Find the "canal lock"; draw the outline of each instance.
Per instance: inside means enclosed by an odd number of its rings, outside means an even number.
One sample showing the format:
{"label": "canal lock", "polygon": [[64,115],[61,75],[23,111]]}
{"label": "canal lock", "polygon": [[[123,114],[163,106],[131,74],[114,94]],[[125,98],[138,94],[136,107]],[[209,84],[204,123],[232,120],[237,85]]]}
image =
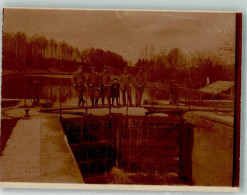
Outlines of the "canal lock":
{"label": "canal lock", "polygon": [[166,184],[166,178],[161,181],[157,181],[155,176],[163,177],[172,176],[172,181],[168,179],[168,184],[191,184],[192,171],[191,164],[191,153],[193,145],[192,125],[184,122],[179,114],[171,114],[166,117],[148,115],[146,116],[128,116],[121,114],[112,114],[114,113],[103,116],[97,116],[91,115],[74,118],[61,118],[62,124],[72,151],[82,175],[85,183],[112,183],[103,179],[114,167],[121,170],[125,173],[142,173],[146,178],[150,176],[151,180],[145,179],[139,179],[134,183],[141,184]]}

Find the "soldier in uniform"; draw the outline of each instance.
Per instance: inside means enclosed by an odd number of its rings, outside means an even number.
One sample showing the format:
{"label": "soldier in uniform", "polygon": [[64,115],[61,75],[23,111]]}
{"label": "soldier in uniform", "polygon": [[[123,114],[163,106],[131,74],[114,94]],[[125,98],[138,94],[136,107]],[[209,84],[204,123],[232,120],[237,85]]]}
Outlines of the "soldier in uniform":
{"label": "soldier in uniform", "polygon": [[178,86],[174,80],[172,80],[172,82],[170,84],[170,99],[169,104],[173,105],[177,105],[179,100],[178,91]]}
{"label": "soldier in uniform", "polygon": [[143,92],[146,84],[146,77],[143,71],[143,67],[139,67],[139,71],[136,75],[134,79],[135,92],[135,96],[136,106],[139,107],[140,107],[142,99]]}
{"label": "soldier in uniform", "polygon": [[107,67],[104,67],[103,72],[101,78],[101,91],[102,105],[104,105],[105,96],[107,99],[109,107],[111,104],[111,77],[109,73],[108,72],[107,73],[108,69]]}
{"label": "soldier in uniform", "polygon": [[100,80],[99,75],[97,75],[95,71],[95,67],[91,67],[91,73],[88,78],[87,83],[89,92],[89,96],[91,100],[92,106],[93,107],[97,106],[100,95],[100,91],[101,87],[100,84]]}
{"label": "soldier in uniform", "polygon": [[76,72],[74,76],[73,76],[71,81],[72,83],[72,85],[76,91],[78,98],[78,105],[79,107],[82,103],[82,107],[84,105],[85,101],[83,98],[83,94],[85,90],[86,79],[83,73],[83,67],[81,66],[78,67],[78,72]]}
{"label": "soldier in uniform", "polygon": [[119,85],[118,80],[119,79],[115,78],[114,77],[113,82],[111,86],[111,93],[112,101],[112,105],[114,105],[114,101],[116,97],[116,105],[119,106],[119,98],[120,92],[119,94],[120,83]]}
{"label": "soldier in uniform", "polygon": [[126,66],[123,71],[123,74],[121,75],[120,82],[120,86],[122,93],[123,106],[125,107],[126,105],[126,92],[127,94],[127,98],[128,104],[131,108],[132,104],[131,91],[131,75],[127,73],[128,68]]}

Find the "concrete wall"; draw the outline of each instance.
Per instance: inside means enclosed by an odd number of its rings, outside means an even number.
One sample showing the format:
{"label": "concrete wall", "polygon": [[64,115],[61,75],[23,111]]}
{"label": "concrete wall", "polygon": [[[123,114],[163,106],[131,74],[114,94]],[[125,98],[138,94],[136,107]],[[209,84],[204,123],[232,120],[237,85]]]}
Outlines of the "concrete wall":
{"label": "concrete wall", "polygon": [[227,116],[219,113],[201,112],[189,112],[184,115],[185,121],[196,126],[193,129],[193,138],[192,159],[192,181],[194,185],[222,186],[232,186],[233,168],[233,130],[234,132],[233,123],[233,117]]}

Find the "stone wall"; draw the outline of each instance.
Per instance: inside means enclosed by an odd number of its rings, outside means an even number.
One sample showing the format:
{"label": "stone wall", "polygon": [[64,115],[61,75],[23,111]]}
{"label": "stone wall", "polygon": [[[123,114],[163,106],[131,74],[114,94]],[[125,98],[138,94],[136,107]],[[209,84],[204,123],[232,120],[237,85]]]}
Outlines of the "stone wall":
{"label": "stone wall", "polygon": [[219,113],[218,114],[210,112],[189,112],[184,115],[185,121],[195,126],[193,129],[193,137],[192,160],[192,183],[195,185],[220,186],[232,186],[233,170],[233,133],[234,129],[233,124],[234,118],[225,114]]}

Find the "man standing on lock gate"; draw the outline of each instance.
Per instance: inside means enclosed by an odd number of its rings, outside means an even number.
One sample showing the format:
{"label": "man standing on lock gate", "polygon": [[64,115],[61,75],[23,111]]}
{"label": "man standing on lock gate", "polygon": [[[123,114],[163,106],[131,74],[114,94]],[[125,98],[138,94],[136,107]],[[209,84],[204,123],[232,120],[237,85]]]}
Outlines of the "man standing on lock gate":
{"label": "man standing on lock gate", "polygon": [[143,66],[139,67],[139,71],[134,78],[135,94],[135,102],[137,107],[140,107],[142,101],[142,97],[146,83],[146,80],[147,78],[144,72],[143,71],[143,67],[141,67]]}
{"label": "man standing on lock gate", "polygon": [[102,73],[101,80],[101,91],[102,105],[106,104],[105,103],[104,101],[106,96],[108,103],[109,107],[111,104],[111,77],[109,73],[108,72],[108,68],[105,66]]}
{"label": "man standing on lock gate", "polygon": [[112,85],[111,86],[111,92],[112,104],[114,107],[114,101],[116,98],[116,106],[118,107],[120,106],[119,103],[120,91],[119,93],[120,85],[118,81],[118,78],[114,78],[113,81]]}
{"label": "man standing on lock gate", "polygon": [[92,107],[97,107],[99,98],[100,96],[100,92],[101,88],[100,83],[100,79],[99,75],[97,75],[95,71],[95,67],[91,67],[91,73],[88,78],[87,82],[89,94],[90,100],[91,98]]}
{"label": "man standing on lock gate", "polygon": [[170,84],[170,93],[169,104],[174,105],[178,105],[179,99],[179,92],[177,82],[176,84],[175,80],[172,80]]}
{"label": "man standing on lock gate", "polygon": [[71,83],[72,81],[72,86],[73,86],[77,94],[78,98],[78,106],[84,106],[85,100],[83,98],[83,94],[85,90],[86,79],[83,73],[83,66],[79,66],[78,68],[78,72],[76,72],[72,78]]}
{"label": "man standing on lock gate", "polygon": [[128,103],[127,101],[128,106],[132,107],[131,89],[131,85],[132,79],[130,74],[128,74],[128,67],[125,67],[123,70],[123,74],[121,75],[120,82],[120,86],[122,93],[123,108],[124,107],[126,106],[126,92],[127,94],[127,99]]}

